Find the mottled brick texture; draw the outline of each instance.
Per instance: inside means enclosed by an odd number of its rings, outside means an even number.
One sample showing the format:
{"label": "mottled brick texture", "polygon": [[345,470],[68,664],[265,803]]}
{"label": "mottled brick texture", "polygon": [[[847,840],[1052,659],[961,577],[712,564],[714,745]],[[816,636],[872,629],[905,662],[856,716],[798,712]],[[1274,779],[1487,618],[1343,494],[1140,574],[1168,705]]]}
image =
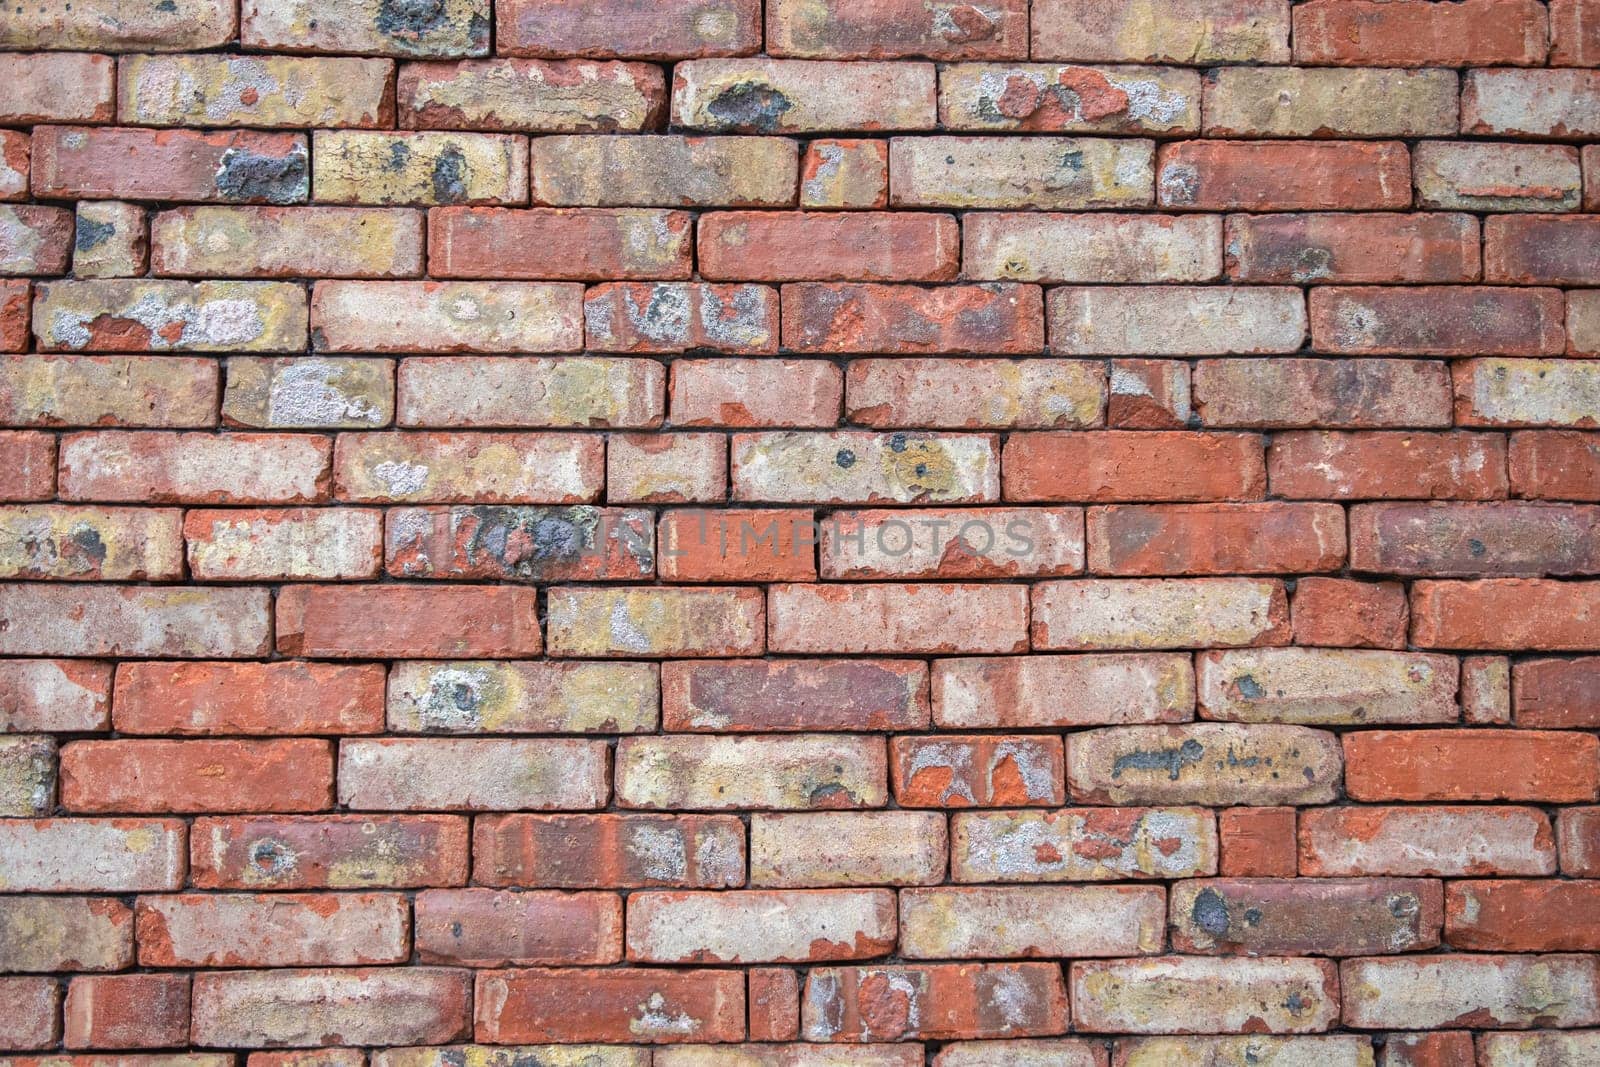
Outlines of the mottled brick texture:
{"label": "mottled brick texture", "polygon": [[8,0],[0,10],[0,1067],[1596,1067],[1600,1043],[1600,0]]}

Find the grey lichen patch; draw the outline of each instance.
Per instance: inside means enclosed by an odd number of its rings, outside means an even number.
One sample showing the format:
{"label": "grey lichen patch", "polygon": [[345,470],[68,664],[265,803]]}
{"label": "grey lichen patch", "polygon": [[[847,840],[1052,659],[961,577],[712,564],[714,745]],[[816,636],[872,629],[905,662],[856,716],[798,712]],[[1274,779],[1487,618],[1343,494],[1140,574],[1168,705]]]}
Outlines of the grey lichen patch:
{"label": "grey lichen patch", "polygon": [[721,90],[707,103],[707,110],[725,128],[770,133],[779,130],[783,115],[794,107],[793,103],[779,90],[762,82],[749,80],[736,83]]}
{"label": "grey lichen patch", "polygon": [[222,154],[215,177],[215,188],[223,199],[235,202],[282,204],[302,203],[308,198],[310,172],[307,152],[304,144],[296,144],[288,154],[280,156],[265,155],[240,148],[229,148]]}
{"label": "grey lichen patch", "polygon": [[1199,762],[1205,751],[1202,743],[1190,738],[1177,747],[1154,750],[1135,751],[1118,757],[1114,762],[1111,775],[1113,779],[1120,778],[1125,770],[1164,770],[1172,781],[1178,780],[1184,767]]}

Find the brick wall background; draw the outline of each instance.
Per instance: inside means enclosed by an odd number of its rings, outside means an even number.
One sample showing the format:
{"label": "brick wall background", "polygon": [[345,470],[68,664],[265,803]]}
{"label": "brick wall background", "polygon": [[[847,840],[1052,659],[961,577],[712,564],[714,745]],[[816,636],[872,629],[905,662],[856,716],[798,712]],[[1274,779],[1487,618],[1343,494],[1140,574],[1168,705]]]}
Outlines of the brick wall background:
{"label": "brick wall background", "polygon": [[912,1067],[1304,1067],[1562,1067],[1600,1064],[1600,297],[1600,2],[1550,0],[546,0],[6,0],[0,15],[0,358],[0,1045],[14,1067]]}

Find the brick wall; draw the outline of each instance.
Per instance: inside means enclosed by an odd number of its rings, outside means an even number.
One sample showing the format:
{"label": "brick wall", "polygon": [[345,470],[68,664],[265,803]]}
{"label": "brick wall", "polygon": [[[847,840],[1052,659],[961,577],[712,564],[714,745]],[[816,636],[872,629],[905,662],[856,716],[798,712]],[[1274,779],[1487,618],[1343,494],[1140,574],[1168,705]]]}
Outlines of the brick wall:
{"label": "brick wall", "polygon": [[1137,0],[290,0],[8,0],[0,11],[0,377],[0,1053],[0,1067],[1301,1067],[1583,1067],[1600,1061],[1600,144],[1600,0]]}

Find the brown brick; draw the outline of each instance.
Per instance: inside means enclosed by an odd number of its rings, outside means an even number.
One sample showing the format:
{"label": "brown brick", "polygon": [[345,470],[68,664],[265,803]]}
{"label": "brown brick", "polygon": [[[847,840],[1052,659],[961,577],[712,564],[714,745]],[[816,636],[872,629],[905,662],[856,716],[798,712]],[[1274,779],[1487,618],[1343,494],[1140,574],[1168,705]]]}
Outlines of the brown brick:
{"label": "brown brick", "polygon": [[901,896],[902,955],[910,959],[1133,956],[1160,953],[1165,941],[1166,905],[1164,889],[1152,886],[1016,886],[1010,887],[946,887],[903,890]]}
{"label": "brown brick", "polygon": [[621,738],[616,756],[616,801],[625,808],[654,808],[803,810],[883,807],[888,797],[887,767],[882,737],[833,734],[812,734],[795,736],[678,736]]}
{"label": "brown brick", "polygon": [[865,7],[837,0],[808,4],[800,0],[773,0],[766,12],[766,48],[774,55],[845,59],[876,59],[918,56],[939,60],[990,58],[1021,58],[1027,56],[1027,4],[1022,0],[999,0],[988,7],[943,0],[925,4],[910,0],[888,0]]}
{"label": "brown brick", "polygon": [[182,581],[181,513],[175,509],[109,508],[62,505],[0,506],[0,578],[13,579]]}
{"label": "brown brick", "polygon": [[4,1022],[0,1022],[0,1043],[9,1049],[22,1050],[53,1048],[60,1039],[61,989],[52,977],[0,977],[0,994],[12,1008]]}
{"label": "brown brick", "polygon": [[856,360],[848,367],[846,383],[846,421],[882,428],[898,427],[972,429],[1070,429],[1103,425],[1106,387],[1104,367],[1101,363],[1066,359],[1003,360],[899,357]]}
{"label": "brown brick", "polygon": [[814,139],[807,144],[801,160],[799,204],[805,209],[836,209],[845,208],[880,209],[886,206],[888,195],[888,144],[882,140]]}
{"label": "brown brick", "polygon": [[64,1043],[67,1048],[122,1049],[154,1048],[184,1045],[188,1040],[190,978],[181,974],[83,975],[70,980],[64,1005]]}
{"label": "brown brick", "polygon": [[1391,875],[1431,876],[1550,875],[1556,868],[1555,842],[1548,818],[1537,809],[1512,807],[1346,806],[1304,810],[1299,815],[1300,875],[1312,877]]}
{"label": "brown brick", "polygon": [[48,737],[0,735],[0,816],[33,817],[48,815],[53,810],[56,791],[56,771],[57,749],[55,741]]}
{"label": "brown brick", "polygon": [[12,733],[39,732],[94,732],[108,729],[112,678],[111,664],[79,660],[9,660],[0,663],[0,732]]}
{"label": "brown brick", "polygon": [[[115,60],[108,56],[82,53],[43,53],[0,55],[0,120],[8,124],[29,125],[40,123],[110,123],[115,117],[114,83],[116,67]],[[15,47],[15,42],[7,42],[7,47]]]}
{"label": "brown brick", "polygon": [[999,499],[998,440],[990,434],[878,433],[844,430],[829,433],[785,432],[736,434],[732,443],[733,496],[736,500],[795,504],[980,503]]}
{"label": "brown brick", "polygon": [[1410,157],[1405,145],[1398,142],[1283,141],[1266,143],[1206,140],[1164,145],[1158,155],[1156,189],[1159,206],[1200,210],[1313,211],[1405,209],[1411,205]]}
{"label": "brown brick", "polygon": [[190,894],[139,897],[137,911],[137,933],[140,965],[148,967],[195,967],[240,966],[269,967],[368,965],[405,962],[409,957],[410,912],[406,899],[398,894],[349,894]]}
{"label": "brown brick", "polygon": [[1062,214],[986,212],[967,215],[963,225],[963,270],[967,278],[1040,282],[1204,282],[1221,274],[1221,218],[1206,215]]}
{"label": "brown brick", "polygon": [[1382,67],[1441,67],[1538,64],[1544,61],[1547,45],[1545,12],[1532,0],[1472,0],[1447,6],[1413,0],[1385,4],[1376,0],[1315,0],[1295,7],[1293,23],[1295,61],[1300,63]]}
{"label": "brown brick", "polygon": [[1456,75],[1448,70],[1330,69],[1295,67],[1223,67],[1206,73],[1204,134],[1214,137],[1415,137],[1454,135],[1457,131],[1458,87]]}
{"label": "brown brick", "polygon": [[751,54],[761,50],[761,6],[758,0],[598,0],[576,9],[563,0],[500,0],[497,11],[496,52],[505,55],[611,57],[665,60]]}
{"label": "brown brick", "polygon": [[1339,570],[1345,559],[1344,510],[1337,505],[1270,503],[1250,504],[1132,505],[1089,508],[1086,521],[1090,572],[1111,575],[1262,574]]}
{"label": "brown brick", "polygon": [[471,989],[467,971],[413,966],[402,968],[363,968],[312,970],[230,971],[198,974],[194,979],[191,1041],[197,1045],[226,1048],[377,1044],[416,1045],[454,1041],[470,1034],[469,1008]]}
{"label": "brown brick", "polygon": [[417,357],[402,360],[398,376],[398,425],[409,427],[465,427],[497,426],[543,428],[640,427],[658,426],[664,414],[664,370],[654,361],[566,356],[550,358],[461,356]]}
{"label": "brown brick", "polygon": [[1454,364],[1457,424],[1465,426],[1540,426],[1592,428],[1597,425],[1596,391],[1600,389],[1600,364],[1590,360],[1506,359],[1467,359]]}
{"label": "brown brick", "polygon": [[70,7],[44,5],[15,8],[4,27],[0,27],[0,47],[25,49],[42,47],[91,51],[173,51],[214,47],[227,43],[235,33],[236,19],[233,5],[225,0],[176,0],[169,8],[150,4],[133,13],[117,0],[85,0]]}
{"label": "brown brick", "polygon": [[1468,214],[1319,214],[1229,215],[1225,242],[1228,275],[1236,281],[1280,284],[1447,283],[1476,281],[1480,274],[1477,219]]}
{"label": "brown brick", "polygon": [[1224,879],[1177,883],[1172,890],[1173,948],[1182,953],[1239,954],[1254,956],[1330,955],[1340,956],[1379,955],[1437,947],[1444,918],[1444,896],[1438,881],[1420,879],[1346,880],[1298,879]]}
{"label": "brown brick", "polygon": [[725,732],[924,729],[929,721],[925,666],[911,661],[807,660],[785,661],[738,660],[719,662],[679,662],[662,664],[663,726],[668,731]]}
{"label": "brown brick", "polygon": [[802,1005],[802,1037],[807,1041],[932,1040],[1049,1035],[1063,1032],[1068,1028],[1067,994],[1060,966],[1054,963],[1017,963],[1009,964],[936,964],[814,968],[808,975]]}
{"label": "brown brick", "polygon": [[321,436],[237,433],[218,435],[194,433],[100,431],[68,434],[62,437],[59,492],[62,499],[195,504],[294,504],[319,502],[327,497],[331,442]]}
{"label": "brown brick", "polygon": [[679,128],[720,132],[757,134],[930,129],[936,125],[936,72],[932,63],[853,63],[755,58],[694,60],[674,66],[672,93],[672,124]]}
{"label": "brown brick", "polygon": [[1414,179],[1419,207],[1496,211],[1534,211],[1573,210],[1578,207],[1581,192],[1578,151],[1571,146],[1425,141],[1416,144],[1413,155]]}
{"label": "brown brick", "polygon": [[692,219],[684,212],[632,208],[612,209],[516,209],[451,207],[430,211],[429,272],[438,277],[601,281],[632,278],[687,279],[691,273]]}
{"label": "brown brick", "polygon": [[940,126],[950,130],[1144,134],[1170,135],[1200,130],[1201,81],[1195,72],[1163,67],[1090,67],[1050,64],[963,63],[947,66],[941,71]]}
{"label": "brown brick", "polygon": [[949,846],[943,813],[895,810],[885,811],[778,813],[756,813],[751,817],[750,872],[752,886],[823,887],[858,885],[933,885],[943,880]]}
{"label": "brown brick", "polygon": [[798,150],[795,141],[772,137],[654,135],[558,135],[534,138],[531,159],[533,197],[536,203],[558,206],[723,207],[788,207],[796,201]]}
{"label": "brown brick", "polygon": [[1286,594],[1281,581],[1238,578],[1203,578],[1197,579],[1082,579],[1040,583],[1034,586],[1031,621],[1033,646],[1038,649],[1089,650],[1145,649],[1149,650],[1286,644],[1290,635]]}
{"label": "brown brick", "polygon": [[718,433],[673,433],[669,434],[611,434],[606,442],[605,465],[606,500],[611,503],[653,503],[720,502],[726,500],[728,487],[728,437]]}
{"label": "brown brick", "polygon": [[1453,418],[1449,367],[1444,362],[1366,357],[1358,359],[1221,359],[1200,361],[1193,371],[1194,404],[1200,420],[1206,426],[1260,429],[1330,428],[1351,429],[1406,427],[1449,427]]}
{"label": "brown brick", "polygon": [[391,670],[388,688],[388,726],[392,732],[440,734],[515,733],[619,733],[650,732],[656,728],[659,687],[654,665],[638,663],[428,661],[396,663]]}
{"label": "brown brick", "polygon": [[318,352],[528,352],[575,351],[582,347],[581,286],[571,283],[497,282],[404,282],[322,281],[314,285],[311,309],[312,341]]}
{"label": "brown brick", "polygon": [[[72,892],[125,893],[179,889],[185,876],[185,824],[179,819],[83,818],[10,819],[0,819],[0,874],[8,891],[19,894]],[[55,923],[56,909],[10,904],[14,901],[57,899],[6,897],[4,913],[6,928],[18,930],[29,946],[28,955],[47,962],[58,956],[93,958],[101,952],[107,957],[93,969],[112,969],[111,956],[124,957],[131,948],[132,930],[126,910],[98,913],[126,931],[120,939],[125,948],[90,942],[75,944],[37,936],[34,922]],[[64,957],[60,968],[73,969],[73,963]]]}
{"label": "brown brick", "polygon": [[333,779],[332,746],[325,741],[306,739],[251,741],[225,740],[146,740],[72,741],[61,750],[61,805],[74,812],[293,812],[322,810],[331,807]]}
{"label": "brown brick", "polygon": [[1551,505],[1516,503],[1458,504],[1436,502],[1420,504],[1376,504],[1353,507],[1350,513],[1351,567],[1358,570],[1417,577],[1496,577],[1593,574],[1600,571],[1600,542],[1592,535],[1600,521],[1600,509],[1578,505]]}
{"label": "brown brick", "polygon": [[468,819],[449,815],[356,815],[282,816],[248,815],[195,819],[191,835],[191,883],[197,889],[292,890],[321,889],[408,888],[465,884],[468,873]]}
{"label": "brown brick", "polygon": [[1600,972],[1593,956],[1506,956],[1459,955],[1353,959],[1341,963],[1341,985],[1344,990],[1343,1018],[1346,1025],[1363,1028],[1432,1027],[1480,1024],[1496,1028],[1593,1026],[1599,1019]]}
{"label": "brown brick", "polygon": [[490,0],[443,0],[420,15],[389,10],[380,0],[340,0],[336,5],[320,4],[315,0],[243,0],[241,41],[247,48],[313,52],[346,52],[415,57],[477,55],[488,51]]}
{"label": "brown brick", "polygon": [[222,402],[223,425],[267,429],[370,429],[389,425],[394,415],[394,364],[391,360],[304,356],[284,357],[233,357],[226,362],[227,383]]}
{"label": "brown brick", "polygon": [[602,438],[593,435],[520,433],[420,433],[340,434],[334,461],[335,496],[345,501],[401,503],[574,504],[596,500],[604,483]]}
{"label": "brown brick", "polygon": [[309,156],[305,135],[248,131],[157,130],[134,128],[46,126],[34,130],[32,191],[40,197],[284,204],[305,202],[309,189]]}
{"label": "brown brick", "polygon": [[971,579],[1079,574],[1083,569],[1082,512],[1076,508],[1020,508],[928,509],[908,513],[900,510],[834,511],[821,526],[820,570],[825,578]]}
{"label": "brown brick", "polygon": [[885,583],[852,587],[799,584],[776,585],[769,590],[770,646],[776,652],[864,654],[1000,653],[1022,651],[1028,645],[1026,589],[1022,586],[942,583]]}
{"label": "brown brick", "polygon": [[1006,1063],[1024,1067],[1107,1067],[1108,1051],[1100,1040],[1088,1038],[1060,1038],[962,1042],[946,1044],[933,1060],[935,1067],[985,1067],[993,1056],[1004,1057]]}
{"label": "brown brick", "polygon": [[345,740],[340,743],[338,784],[340,804],[352,809],[390,811],[441,810],[478,811],[594,809],[603,806],[608,796],[607,751],[604,742],[570,739],[532,741],[519,739],[389,739]]}
{"label": "brown brick", "polygon": [[400,278],[418,276],[423,270],[423,219],[420,211],[327,207],[189,207],[157,213],[151,224],[152,272],[162,276],[287,278],[296,277]]}
{"label": "brown brick", "polygon": [[383,515],[375,509],[319,509],[188,511],[183,528],[191,577],[196,581],[235,580],[346,580],[377,577],[381,568]]}
{"label": "brown brick", "polygon": [[460,505],[453,507],[391,509],[387,521],[386,570],[395,577],[537,581],[638,580],[650,577],[655,569],[653,517],[648,511],[629,509],[522,507]]}
{"label": "brown brick", "polygon": [[278,591],[276,621],[277,649],[284,654],[345,658],[385,657],[410,658],[474,656],[504,658],[539,654],[541,643],[533,589],[503,586],[291,585]]}
{"label": "brown brick", "polygon": [[385,672],[381,665],[351,665],[296,662],[266,663],[124,663],[117,668],[114,707],[114,725],[120,733],[138,735],[191,735],[358,734],[382,732]]}
{"label": "brown brick", "polygon": [[270,646],[270,592],[260,587],[198,588],[163,586],[52,585],[35,583],[0,584],[0,653],[9,656],[118,656],[123,657],[242,658],[263,656]]}
{"label": "brown brick", "polygon": [[[1115,1067],[1161,1067],[1165,1064],[1216,1057],[1219,1063],[1247,1063],[1250,1057],[1309,1057],[1308,1062],[1333,1067],[1371,1067],[1374,1051],[1369,1036],[1348,1034],[1301,1036],[1275,1036],[1253,1034],[1249,1036],[1149,1037],[1122,1038],[1117,1041]],[[1471,1053],[1469,1035],[1467,1057],[1459,1063],[1470,1063]],[[1391,1035],[1389,1048],[1393,1048],[1398,1035]],[[1400,1067],[1386,1061],[1384,1067]]]}
{"label": "brown brick", "polygon": [[765,651],[765,622],[764,599],[760,589],[738,587],[654,588],[635,589],[567,586],[547,590],[546,603],[549,654],[558,657],[700,656],[723,657],[759,654]]}
{"label": "brown brick", "polygon": [[216,363],[212,359],[165,356],[97,356],[34,354],[0,358],[0,417],[7,425],[101,427],[208,427],[216,424],[219,387]]}
{"label": "brown brick", "polygon": [[386,127],[394,124],[394,100],[390,84],[394,64],[383,60],[340,57],[201,55],[163,56],[137,55],[124,57],[118,61],[117,115],[124,123],[157,126],[350,127]]}
{"label": "brown brick", "polygon": [[312,199],[325,203],[399,205],[520,204],[528,202],[528,159],[526,138],[503,134],[440,132],[316,131],[312,137],[317,160],[312,187]]}
{"label": "brown brick", "polygon": [[1310,303],[1312,342],[1317,351],[1339,353],[1467,356],[1472,355],[1556,355],[1565,351],[1561,294],[1554,289],[1506,289],[1486,287],[1415,287],[1411,288],[1319,287],[1311,290]]}
{"label": "brown brick", "polygon": [[741,971],[651,968],[599,970],[578,969],[483,971],[476,974],[476,1037],[494,1043],[560,1042],[671,1043],[690,1041],[726,1042],[743,1040],[746,1030],[745,976]]}
{"label": "brown brick", "polygon": [[1001,138],[932,136],[928,137],[896,137],[890,140],[890,199],[892,206],[974,209],[1032,209],[1076,212],[1087,209],[1150,207],[1154,196],[1154,143],[1148,140],[1054,137]]}
{"label": "brown brick", "polygon": [[473,845],[475,882],[498,886],[543,886],[566,889],[671,887],[692,888],[728,888],[743,885],[745,865],[744,828],[736,816],[682,814],[517,815],[482,815],[477,818]]}
{"label": "brown brick", "polygon": [[77,236],[73,250],[72,264],[73,274],[81,278],[131,277],[145,273],[148,259],[148,241],[145,208],[137,204],[114,201],[78,201],[75,224]]}
{"label": "brown brick", "polygon": [[1050,811],[1024,811],[955,813],[952,817],[951,874],[956,882],[1042,882],[1180,878],[1216,874],[1218,845],[1215,815],[1204,808],[1067,808]]}
{"label": "brown brick", "polygon": [[1487,218],[1483,237],[1485,241],[1484,261],[1485,281],[1505,283],[1580,286],[1600,284],[1600,267],[1594,263],[1593,249],[1600,240],[1600,215],[1522,215]]}
{"label": "brown brick", "polygon": [[1180,429],[1187,426],[1191,417],[1190,368],[1187,363],[1175,360],[1125,360],[1113,360],[1110,371],[1107,416],[1108,426],[1124,429]]}
{"label": "brown brick", "polygon": [[1533,1033],[1483,1034],[1480,1039],[1484,1067],[1516,1067],[1519,1060],[1526,1062],[1527,1055],[1551,1057],[1558,1063],[1564,1059],[1579,1062],[1600,1052],[1596,1034],[1592,1032],[1566,1033],[1550,1030]]}
{"label": "brown brick", "polygon": [[450,129],[548,133],[638,131],[655,128],[665,116],[667,97],[664,77],[659,67],[640,63],[598,63],[573,60],[496,59],[405,63],[400,66],[396,94],[401,129]]}
{"label": "brown brick", "polygon": [[28,348],[30,303],[33,287],[27,279],[0,279],[0,351],[21,352]]}
{"label": "brown brick", "polygon": [[1006,500],[1052,502],[1067,502],[1247,500],[1262,497],[1266,483],[1260,438],[1250,434],[1107,431],[1012,434],[1006,443],[1003,458],[1004,494]]}
{"label": "brown brick", "polygon": [[1236,1033],[1256,1032],[1299,1033],[1326,1030],[1339,1019],[1339,970],[1331,961],[1288,958],[1233,958],[1224,960],[1178,956],[1153,959],[1079,962],[1071,965],[1073,1020],[1076,1028],[1093,1031],[1147,1033],[1173,1029]]}
{"label": "brown brick", "polygon": [[73,241],[73,214],[64,208],[36,205],[0,206],[0,275],[47,275],[64,273]]}
{"label": "brown brick", "polygon": [[1148,9],[1108,7],[1093,0],[1036,0],[1032,14],[1032,52],[1033,58],[1115,62],[1155,62],[1206,65],[1221,63],[1286,63],[1289,59],[1289,9],[1274,0],[1249,0],[1221,5],[1202,0],[1172,0]]}
{"label": "brown brick", "polygon": [[415,897],[417,957],[423,963],[470,966],[602,964],[618,962],[623,954],[622,897],[613,893],[512,892],[478,888],[426,890]]}

